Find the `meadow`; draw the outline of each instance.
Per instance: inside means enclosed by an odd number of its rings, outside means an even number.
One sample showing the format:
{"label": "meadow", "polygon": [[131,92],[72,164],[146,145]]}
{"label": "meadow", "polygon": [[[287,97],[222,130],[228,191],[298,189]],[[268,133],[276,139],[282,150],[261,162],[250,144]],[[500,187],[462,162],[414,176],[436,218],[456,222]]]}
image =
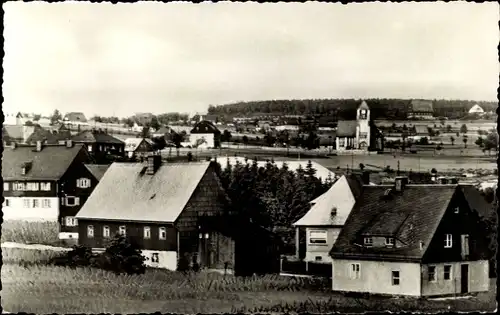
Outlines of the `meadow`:
{"label": "meadow", "polygon": [[58,246],[62,245],[58,237],[59,229],[57,222],[32,222],[20,220],[5,220],[2,224],[1,242],[12,242],[26,244],[38,244]]}
{"label": "meadow", "polygon": [[[205,272],[187,274],[149,268],[144,275],[119,275],[99,269],[58,267],[46,265],[46,261],[56,253],[46,251],[38,251],[30,255],[29,250],[11,249],[4,250],[4,264],[1,271],[2,281],[2,307],[10,312],[47,313],[152,313],[158,311],[162,313],[221,313],[252,312],[331,312],[400,311],[492,311],[496,307],[494,290],[488,293],[482,293],[469,299],[436,301],[411,298],[402,298],[354,297],[330,292],[330,282],[323,279],[286,277],[277,275],[257,276],[244,278]],[[16,256],[23,257],[21,265]]]}

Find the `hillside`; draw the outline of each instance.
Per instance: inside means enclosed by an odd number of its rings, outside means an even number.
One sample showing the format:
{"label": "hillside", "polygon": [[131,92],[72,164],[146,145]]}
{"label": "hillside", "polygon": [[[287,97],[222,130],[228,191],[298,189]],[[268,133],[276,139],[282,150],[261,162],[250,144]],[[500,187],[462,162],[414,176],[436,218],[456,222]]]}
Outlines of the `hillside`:
{"label": "hillside", "polygon": [[[353,119],[354,110],[359,104],[360,100],[350,99],[309,99],[301,100],[296,99],[292,100],[275,100],[259,101],[241,102],[223,105],[209,105],[208,113],[229,118],[240,116],[279,115],[303,115],[326,116],[347,119]],[[456,119],[465,116],[473,105],[478,104],[487,112],[496,110],[497,106],[497,102],[492,102],[461,100],[434,100],[434,113],[435,117],[447,117],[451,119]],[[374,119],[406,119],[410,99],[366,99]]]}

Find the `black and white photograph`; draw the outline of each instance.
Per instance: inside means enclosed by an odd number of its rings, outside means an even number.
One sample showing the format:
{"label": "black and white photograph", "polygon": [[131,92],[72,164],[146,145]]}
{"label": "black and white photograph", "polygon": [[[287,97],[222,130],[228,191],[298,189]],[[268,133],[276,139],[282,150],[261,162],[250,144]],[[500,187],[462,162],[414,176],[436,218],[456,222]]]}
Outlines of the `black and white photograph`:
{"label": "black and white photograph", "polygon": [[447,312],[494,312],[497,308],[498,115],[500,6],[497,2],[375,2],[353,3],[317,2],[174,2],[94,3],[83,1],[33,2],[9,1],[4,3],[2,136],[1,313],[63,314],[208,313],[345,313],[390,312],[434,313]]}

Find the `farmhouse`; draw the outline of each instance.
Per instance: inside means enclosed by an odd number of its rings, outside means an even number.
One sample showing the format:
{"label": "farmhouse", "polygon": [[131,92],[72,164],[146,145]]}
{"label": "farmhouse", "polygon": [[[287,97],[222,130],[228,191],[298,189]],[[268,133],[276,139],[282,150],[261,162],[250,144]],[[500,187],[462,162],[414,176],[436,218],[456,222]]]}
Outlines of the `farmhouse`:
{"label": "farmhouse", "polygon": [[60,226],[59,238],[63,239],[78,238],[74,217],[99,181],[83,164],[90,162],[90,157],[83,145],[74,144],[68,140],[66,144],[46,145],[39,142],[35,146],[21,145],[15,145],[4,149],[2,164],[2,174],[4,182],[4,194],[5,200],[3,206],[4,220],[49,221],[59,222]]}
{"label": "farmhouse", "polygon": [[470,108],[469,113],[470,114],[484,114],[484,111],[482,107],[481,107],[477,104],[476,104]]}
{"label": "farmhouse", "polygon": [[[301,228],[305,229],[306,234],[305,261],[324,262],[332,263],[329,253],[341,230],[354,205],[361,192],[363,181],[364,180],[353,174],[346,176],[344,175],[338,179],[328,191],[311,202],[312,207],[303,217],[293,224],[296,229],[296,256],[300,259],[305,255],[300,253],[299,230]],[[367,184],[369,180],[366,178]]]}
{"label": "farmhouse", "polygon": [[433,102],[429,100],[419,100],[415,99],[410,102],[408,110],[407,117],[411,119],[414,118],[427,119],[431,119],[434,117]]}
{"label": "farmhouse", "polygon": [[39,140],[44,144],[57,144],[62,141],[70,140],[71,136],[70,132],[68,130],[67,132],[63,130],[60,132],[56,130],[52,131],[46,129],[39,126],[35,126],[34,132],[27,138],[26,143],[29,144],[36,144]]}
{"label": "farmhouse", "polygon": [[336,134],[336,148],[341,151],[353,149],[370,150],[383,150],[383,138],[380,132],[374,123],[370,116],[370,110],[366,102],[364,100],[357,109],[356,120],[339,120],[338,122]]}
{"label": "farmhouse", "polygon": [[175,133],[175,131],[170,127],[166,126],[162,126],[157,130],[153,132],[152,133],[152,137],[155,138],[159,138],[164,137],[165,141],[171,141],[173,140],[173,136]]}
{"label": "farmhouse", "polygon": [[65,115],[63,120],[67,123],[72,124],[78,125],[79,124],[87,124],[87,120],[85,116],[82,112],[70,112]]}
{"label": "farmhouse", "polygon": [[87,150],[93,157],[98,159],[106,155],[125,156],[125,149],[124,151],[125,144],[124,142],[110,135],[105,131],[100,129],[99,130],[93,129],[91,130],[85,130],[73,136],[72,139],[75,143],[80,143],[85,144]]}
{"label": "farmhouse", "polygon": [[202,145],[211,148],[218,148],[220,145],[220,139],[221,133],[215,125],[209,121],[201,121],[194,126],[190,132],[189,142],[190,142],[192,146],[196,146],[197,147]]}
{"label": "farmhouse", "polygon": [[141,248],[148,266],[174,270],[181,269],[184,264],[196,262],[201,268],[231,271],[241,274],[269,269],[279,262],[278,250],[273,248],[272,235],[263,229],[239,222],[231,216],[231,204],[216,175],[214,165],[209,162],[175,163],[162,163],[160,155],[155,154],[148,157],[148,163],[113,163],[104,175],[93,194],[77,216],[80,223],[80,243],[98,250],[104,248],[108,239],[117,233],[123,235]]}
{"label": "farmhouse", "polygon": [[131,158],[136,157],[147,157],[148,153],[153,151],[154,149],[154,143],[151,139],[143,138],[127,138],[125,141],[125,150],[127,157]]}
{"label": "farmhouse", "polygon": [[410,185],[405,178],[396,178],[395,185],[365,186],[361,195],[346,221],[330,253],[333,259],[332,281],[333,291],[341,291],[396,295],[419,296],[453,295],[474,292],[489,291],[487,246],[486,240],[478,222],[479,213],[471,208],[460,186],[456,185]]}

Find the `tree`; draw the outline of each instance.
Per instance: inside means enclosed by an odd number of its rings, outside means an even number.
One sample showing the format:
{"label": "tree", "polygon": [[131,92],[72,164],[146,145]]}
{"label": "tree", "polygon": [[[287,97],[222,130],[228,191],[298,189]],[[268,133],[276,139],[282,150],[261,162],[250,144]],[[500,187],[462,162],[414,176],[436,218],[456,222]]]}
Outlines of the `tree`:
{"label": "tree", "polygon": [[482,148],[484,145],[484,139],[482,137],[478,137],[475,142],[475,144]]}
{"label": "tree", "polygon": [[126,126],[130,128],[132,128],[134,125],[134,121],[132,119],[128,118],[126,118],[124,123],[125,125]]}
{"label": "tree", "polygon": [[484,139],[483,144],[485,150],[489,151],[490,154],[491,150],[492,149],[497,150],[498,148],[498,134],[495,132],[491,132],[493,133],[488,134],[488,136]]}
{"label": "tree", "polygon": [[177,150],[177,156],[179,156],[180,150],[180,149],[182,146],[181,144],[183,140],[183,138],[182,134],[176,133],[175,132],[172,138],[172,141],[174,144]]}
{"label": "tree", "polygon": [[144,126],[141,131],[140,136],[142,138],[149,138],[150,136],[150,127],[148,126]]}
{"label": "tree", "polygon": [[156,131],[157,130],[159,130],[161,126],[158,120],[157,116],[153,116],[149,125],[150,125],[151,128]]}
{"label": "tree", "polygon": [[463,138],[464,148],[467,148],[467,145],[468,139],[465,135]]}
{"label": "tree", "polygon": [[466,134],[468,131],[466,124],[463,124],[460,129],[460,131],[462,134]]}
{"label": "tree", "polygon": [[452,130],[452,126],[448,124],[446,127],[447,132],[450,133]]}
{"label": "tree", "polygon": [[226,142],[229,144],[230,140],[231,140],[232,136],[230,131],[226,129],[226,130],[223,131],[222,137],[221,141]]}
{"label": "tree", "polygon": [[34,126],[34,123],[32,121],[28,120],[29,121],[26,121],[24,125],[27,126]]}
{"label": "tree", "polygon": [[244,142],[245,148],[248,144],[249,140],[247,136],[245,134],[242,138],[243,144]]}
{"label": "tree", "polygon": [[441,125],[445,126],[443,125],[445,125],[445,121],[444,117],[441,117],[440,120]]}
{"label": "tree", "polygon": [[450,136],[450,140],[452,145],[454,145],[455,138],[452,136]]}
{"label": "tree", "polygon": [[103,268],[119,274],[123,273],[132,274],[143,274],[145,271],[145,267],[144,263],[145,259],[142,255],[142,252],[136,244],[130,243],[124,236],[118,235],[113,239],[111,240],[110,244],[102,255],[100,260]]}
{"label": "tree", "polygon": [[56,109],[52,115],[50,119],[51,121],[51,125],[53,125],[58,122],[62,120],[62,116],[60,112]]}
{"label": "tree", "polygon": [[366,166],[362,163],[359,163],[359,167],[361,171],[363,171],[365,167]]}

